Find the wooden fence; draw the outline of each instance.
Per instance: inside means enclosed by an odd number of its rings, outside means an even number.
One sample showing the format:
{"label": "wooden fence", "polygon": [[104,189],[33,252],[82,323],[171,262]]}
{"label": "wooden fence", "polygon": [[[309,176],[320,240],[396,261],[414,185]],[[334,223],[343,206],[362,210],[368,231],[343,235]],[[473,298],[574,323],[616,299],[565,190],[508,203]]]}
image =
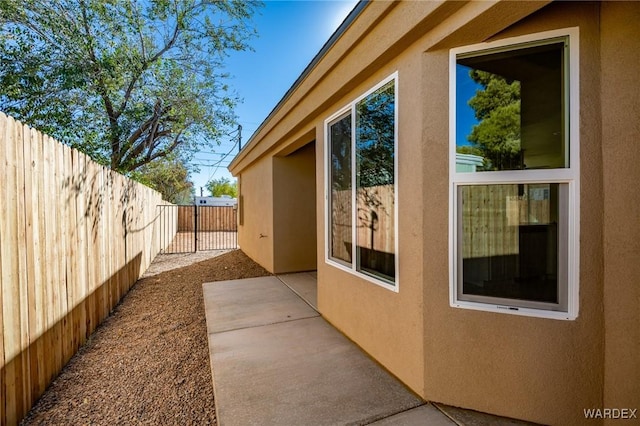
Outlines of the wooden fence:
{"label": "wooden fence", "polygon": [[[230,232],[237,231],[237,211],[235,207],[231,206],[196,206],[198,213],[197,230],[202,232],[221,231],[225,231]],[[195,224],[194,217],[195,213],[195,209],[193,205],[178,206],[178,232],[191,232],[195,230],[194,226]]]}
{"label": "wooden fence", "polygon": [[[487,185],[465,186],[461,188],[462,208],[461,227],[463,239],[463,258],[481,258],[494,256],[513,255],[519,253],[521,243],[519,239],[521,225],[546,225],[557,220],[551,213],[552,190],[550,184],[525,185],[526,194],[518,194],[518,185]],[[540,192],[539,199],[529,196]]]}
{"label": "wooden fence", "polygon": [[[395,253],[395,240],[394,185],[383,185],[358,189],[356,200],[357,205],[356,230],[356,238],[357,246],[363,248],[391,254]],[[348,190],[332,191],[332,215],[331,219],[332,245],[331,250],[332,256],[351,262],[351,243],[353,239],[352,230],[352,191]]]}
{"label": "wooden fence", "polygon": [[[0,422],[7,425],[17,424],[66,363],[146,269],[161,248],[156,227],[156,205],[161,203],[160,194],[93,162],[86,156],[10,118],[0,114],[0,294]],[[166,231],[175,233],[175,227]]]}

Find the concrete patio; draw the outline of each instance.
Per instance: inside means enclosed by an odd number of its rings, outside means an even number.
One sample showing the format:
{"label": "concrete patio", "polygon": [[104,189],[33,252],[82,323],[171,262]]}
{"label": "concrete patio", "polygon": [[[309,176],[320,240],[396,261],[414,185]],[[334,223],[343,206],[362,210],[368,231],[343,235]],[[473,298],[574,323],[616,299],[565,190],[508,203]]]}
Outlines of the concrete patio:
{"label": "concrete patio", "polygon": [[449,407],[437,407],[420,399],[322,318],[316,310],[315,273],[311,272],[203,284],[204,299],[218,424],[223,426],[242,425],[414,425],[492,424],[513,425],[524,423]]}

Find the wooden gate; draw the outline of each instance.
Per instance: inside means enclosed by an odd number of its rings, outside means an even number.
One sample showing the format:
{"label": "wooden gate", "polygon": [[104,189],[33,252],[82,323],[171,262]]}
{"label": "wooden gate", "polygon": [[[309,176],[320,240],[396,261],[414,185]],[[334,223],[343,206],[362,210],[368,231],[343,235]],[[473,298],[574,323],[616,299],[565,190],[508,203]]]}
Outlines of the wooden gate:
{"label": "wooden gate", "polygon": [[[160,252],[164,254],[175,253],[181,253],[211,250],[234,249],[238,248],[237,239],[237,208],[233,206],[165,205],[159,205],[160,231],[160,240],[170,234],[171,241],[161,241],[161,247],[167,247]],[[163,231],[162,229],[176,229],[175,235]]]}

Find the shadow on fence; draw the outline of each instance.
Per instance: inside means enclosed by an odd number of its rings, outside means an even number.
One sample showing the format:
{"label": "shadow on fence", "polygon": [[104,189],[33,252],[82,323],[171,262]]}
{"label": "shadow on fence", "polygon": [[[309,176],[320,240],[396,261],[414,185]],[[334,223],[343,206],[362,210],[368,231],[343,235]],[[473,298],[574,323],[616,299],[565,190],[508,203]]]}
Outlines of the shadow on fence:
{"label": "shadow on fence", "polygon": [[0,408],[0,424],[16,425],[55,375],[146,269],[161,248],[155,206],[162,201],[159,193],[132,181],[90,160],[87,156],[0,113],[0,204],[4,208],[0,218]]}
{"label": "shadow on fence", "polygon": [[54,324],[49,326],[40,336],[30,336],[29,345],[3,364],[0,373],[2,382],[5,412],[0,423],[8,425],[18,424],[70,359],[87,340],[97,327],[110,313],[120,300],[136,282],[140,272],[142,254],[140,253],[74,307]]}

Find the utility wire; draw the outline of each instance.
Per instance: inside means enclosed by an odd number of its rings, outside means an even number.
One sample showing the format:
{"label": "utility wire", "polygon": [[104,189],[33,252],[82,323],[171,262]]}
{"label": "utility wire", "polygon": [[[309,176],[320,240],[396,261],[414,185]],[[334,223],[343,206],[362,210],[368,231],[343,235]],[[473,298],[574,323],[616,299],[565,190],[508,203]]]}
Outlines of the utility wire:
{"label": "utility wire", "polygon": [[218,155],[222,156],[226,154],[214,152],[200,151],[198,151],[198,153],[203,154],[214,155]]}
{"label": "utility wire", "polygon": [[220,164],[235,150],[236,146],[239,146],[241,143],[241,130],[240,132],[241,127],[239,126],[238,132],[238,136],[235,141],[235,142],[229,151],[219,160],[215,163],[210,166],[216,165],[215,166],[215,168],[207,180],[207,183],[209,183],[219,168]]}

